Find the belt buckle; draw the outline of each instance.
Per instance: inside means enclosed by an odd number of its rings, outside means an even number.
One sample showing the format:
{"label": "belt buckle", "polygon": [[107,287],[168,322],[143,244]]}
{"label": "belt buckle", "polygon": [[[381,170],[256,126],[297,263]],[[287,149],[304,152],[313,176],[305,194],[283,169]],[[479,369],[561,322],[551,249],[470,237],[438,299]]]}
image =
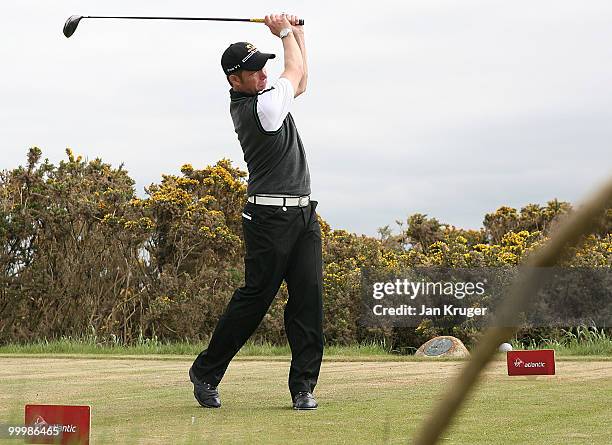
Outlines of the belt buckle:
{"label": "belt buckle", "polygon": [[304,207],[308,205],[309,203],[309,196],[300,196],[298,200],[298,204],[300,207]]}

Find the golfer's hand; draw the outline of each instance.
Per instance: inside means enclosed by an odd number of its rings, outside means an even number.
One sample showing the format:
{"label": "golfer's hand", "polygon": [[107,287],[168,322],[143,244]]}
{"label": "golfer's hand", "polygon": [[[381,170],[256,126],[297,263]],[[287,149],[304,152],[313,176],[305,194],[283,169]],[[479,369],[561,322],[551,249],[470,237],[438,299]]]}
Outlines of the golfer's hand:
{"label": "golfer's hand", "polygon": [[299,20],[298,16],[292,15],[287,15],[287,18],[291,25],[293,31],[296,36],[298,34],[303,35],[304,31],[303,26],[298,24],[300,19]]}
{"label": "golfer's hand", "polygon": [[264,20],[266,25],[275,36],[279,37],[281,30],[285,28],[292,28],[292,26],[288,19],[286,15],[274,14],[270,15],[266,15]]}

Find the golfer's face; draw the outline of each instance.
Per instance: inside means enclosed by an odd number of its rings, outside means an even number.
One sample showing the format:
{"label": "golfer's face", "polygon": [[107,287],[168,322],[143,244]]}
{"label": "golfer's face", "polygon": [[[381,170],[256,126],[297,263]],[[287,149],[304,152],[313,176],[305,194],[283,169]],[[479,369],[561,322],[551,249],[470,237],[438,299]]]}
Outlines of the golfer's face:
{"label": "golfer's face", "polygon": [[262,68],[261,70],[257,71],[244,71],[243,78],[243,89],[247,91],[252,93],[256,93],[264,90],[267,82],[267,78],[266,69]]}

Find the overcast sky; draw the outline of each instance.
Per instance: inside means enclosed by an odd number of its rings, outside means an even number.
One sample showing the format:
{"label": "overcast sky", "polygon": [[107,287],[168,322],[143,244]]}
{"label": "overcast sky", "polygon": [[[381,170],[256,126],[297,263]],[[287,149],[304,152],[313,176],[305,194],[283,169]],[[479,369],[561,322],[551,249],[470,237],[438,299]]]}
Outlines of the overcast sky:
{"label": "overcast sky", "polygon": [[[60,30],[69,15],[139,15],[260,17],[271,12],[292,12],[304,17],[309,58],[309,88],[292,110],[307,152],[311,173],[313,197],[319,201],[318,211],[333,227],[374,236],[376,229],[418,211],[463,228],[480,228],[484,214],[506,204],[519,208],[528,203],[544,203],[554,197],[575,203],[612,172],[612,1],[501,1],[483,0],[342,2],[240,1],[226,2],[130,0],[49,1],[3,0],[0,4],[0,169],[10,169],[24,163],[28,147],[37,145],[54,164],[65,158],[66,146],[90,159],[98,157],[115,166],[124,163],[142,197],[145,186],[161,180],[161,174],[180,174],[179,167],[187,162],[199,169],[225,156],[247,170],[229,115],[228,85],[220,67],[220,55],[231,42],[247,40],[265,52],[282,52],[281,44],[264,25],[223,23],[83,20],[72,38],[66,39]],[[268,63],[269,78],[276,78],[282,70],[282,57]]]}

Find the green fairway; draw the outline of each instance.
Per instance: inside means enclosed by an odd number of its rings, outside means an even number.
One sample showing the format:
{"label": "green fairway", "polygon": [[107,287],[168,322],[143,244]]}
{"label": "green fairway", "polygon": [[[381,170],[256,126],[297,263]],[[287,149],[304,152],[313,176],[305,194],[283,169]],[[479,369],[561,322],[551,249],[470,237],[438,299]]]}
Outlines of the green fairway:
{"label": "green fairway", "polygon": [[[323,363],[319,384],[315,393],[321,405],[317,411],[301,412],[292,410],[286,383],[289,363],[287,359],[240,358],[233,361],[220,388],[223,407],[217,410],[199,408],[193,397],[187,371],[191,362],[185,358],[164,360],[148,357],[102,357],[56,358],[12,355],[0,356],[0,423],[23,423],[23,408],[26,403],[57,404],[89,404],[92,408],[92,436],[95,444],[106,443],[176,444],[189,443],[322,443],[406,443],[464,363],[459,361],[383,361],[376,359],[328,360]],[[557,375],[550,377],[507,377],[504,361],[496,361],[489,367],[481,384],[451,429],[444,434],[442,444],[541,444],[562,443],[607,444],[612,434],[610,423],[610,401],[612,397],[612,361],[595,357],[588,360],[562,360],[557,363]],[[8,439],[6,443],[20,443]]]}

